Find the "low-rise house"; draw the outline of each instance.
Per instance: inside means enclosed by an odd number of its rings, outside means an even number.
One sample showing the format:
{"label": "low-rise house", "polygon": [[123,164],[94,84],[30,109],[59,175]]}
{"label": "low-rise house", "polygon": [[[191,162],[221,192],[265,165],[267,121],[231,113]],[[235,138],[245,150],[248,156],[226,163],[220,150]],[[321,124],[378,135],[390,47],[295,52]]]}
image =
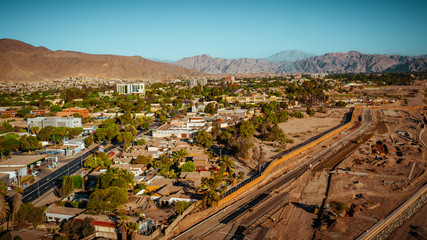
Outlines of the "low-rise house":
{"label": "low-rise house", "polygon": [[209,156],[205,154],[201,154],[203,155],[194,155],[192,158],[193,161],[195,165],[197,170],[206,169],[207,169],[210,167],[208,166]]}
{"label": "low-rise house", "polygon": [[169,122],[161,126],[156,129],[152,130],[152,138],[170,137],[174,136],[178,138],[189,138],[194,136],[197,131],[201,130],[208,131],[212,128],[212,124],[206,121],[206,119],[200,116],[188,117],[178,116],[173,119]]}
{"label": "low-rise house", "polygon": [[112,168],[118,168],[125,169],[132,173],[136,176],[138,176],[142,174],[145,170],[147,166],[144,164],[115,164],[110,166]]}
{"label": "low-rise house", "polygon": [[95,229],[95,237],[101,237],[109,239],[117,239],[116,225],[116,221],[114,217],[115,216],[101,215],[93,215],[81,214],[73,219],[75,220],[73,221],[80,220],[85,221],[86,218],[92,218],[93,220],[91,224]]}
{"label": "low-rise house", "polygon": [[57,113],[58,118],[59,117],[70,116],[76,113],[83,117],[89,117],[89,113],[88,109],[84,108],[74,107],[76,108],[72,108],[64,109],[60,112]]}
{"label": "low-rise house", "polygon": [[48,208],[45,213],[47,223],[48,222],[60,222],[67,221],[81,214],[86,211],[88,210],[84,209],[80,209],[76,208],[62,207],[56,206],[56,204],[51,204]]}

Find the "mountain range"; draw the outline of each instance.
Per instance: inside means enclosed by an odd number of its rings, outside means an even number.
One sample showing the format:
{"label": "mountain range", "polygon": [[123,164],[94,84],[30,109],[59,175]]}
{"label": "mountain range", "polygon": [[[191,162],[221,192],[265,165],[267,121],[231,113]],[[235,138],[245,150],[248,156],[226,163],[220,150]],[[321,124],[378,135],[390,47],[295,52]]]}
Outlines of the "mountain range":
{"label": "mountain range", "polygon": [[13,81],[17,82],[30,81],[42,81],[52,79],[61,79],[78,76],[130,79],[148,80],[155,79],[159,80],[183,77],[191,77],[204,76],[208,74],[262,73],[339,73],[384,72],[427,72],[427,54],[414,57],[397,55],[366,54],[354,51],[339,53],[329,53],[317,56],[297,50],[283,51],[263,59],[243,58],[236,59],[214,58],[208,55],[202,55],[184,58],[174,62],[169,63],[153,61],[137,56],[100,55],[69,51],[52,51],[43,47],[36,47],[17,40],[7,39],[0,39],[0,81]]}
{"label": "mountain range", "polygon": [[249,73],[296,73],[300,72],[307,73],[352,73],[375,72],[427,72],[427,58],[423,55],[415,57],[395,55],[366,54],[354,51],[340,53],[328,53],[323,55],[310,57],[292,61],[286,61],[282,60],[278,61],[280,54],[264,59],[254,59],[248,58],[230,59],[216,58],[206,55],[202,55],[184,58],[171,64],[186,68],[195,69],[205,73],[216,74]]}
{"label": "mountain range", "polygon": [[42,81],[52,79],[61,79],[78,76],[101,77],[108,79],[116,78],[129,79],[139,79],[144,80],[157,79],[159,80],[184,76],[198,76],[202,74],[195,70],[182,68],[165,63],[157,62],[148,60],[139,56],[100,55],[69,51],[52,51],[43,47],[35,47],[20,41],[9,39],[0,39],[0,80],[7,81],[21,82],[26,81]]}

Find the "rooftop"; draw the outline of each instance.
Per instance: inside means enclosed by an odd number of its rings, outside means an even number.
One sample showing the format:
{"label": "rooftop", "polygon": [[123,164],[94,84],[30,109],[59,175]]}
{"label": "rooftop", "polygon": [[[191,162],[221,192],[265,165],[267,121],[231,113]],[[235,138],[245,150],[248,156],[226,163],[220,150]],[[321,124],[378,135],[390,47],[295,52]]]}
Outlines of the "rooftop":
{"label": "rooftop", "polygon": [[4,161],[0,162],[0,167],[12,167],[23,166],[27,166],[31,164],[40,160],[42,160],[48,155],[16,155]]}
{"label": "rooftop", "polygon": [[46,213],[56,214],[65,215],[70,215],[75,216],[80,214],[86,211],[86,209],[71,208],[67,207],[62,207],[54,205],[50,205],[46,211]]}

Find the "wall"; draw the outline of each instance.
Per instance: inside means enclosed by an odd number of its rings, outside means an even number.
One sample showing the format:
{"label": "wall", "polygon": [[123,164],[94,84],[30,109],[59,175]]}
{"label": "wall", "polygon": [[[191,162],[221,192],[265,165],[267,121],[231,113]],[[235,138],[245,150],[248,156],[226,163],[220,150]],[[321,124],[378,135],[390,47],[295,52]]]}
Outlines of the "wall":
{"label": "wall", "polygon": [[[218,206],[223,205],[239,196],[241,194],[247,191],[256,185],[267,177],[272,172],[273,168],[291,158],[315,146],[321,142],[334,136],[340,132],[350,127],[354,122],[356,118],[354,113],[352,116],[351,121],[346,124],[310,143],[290,153],[279,159],[277,159],[270,163],[268,167],[263,171],[261,175],[239,189],[227,196],[222,199],[218,202]],[[357,109],[361,109],[360,107],[356,107],[353,111]]]}

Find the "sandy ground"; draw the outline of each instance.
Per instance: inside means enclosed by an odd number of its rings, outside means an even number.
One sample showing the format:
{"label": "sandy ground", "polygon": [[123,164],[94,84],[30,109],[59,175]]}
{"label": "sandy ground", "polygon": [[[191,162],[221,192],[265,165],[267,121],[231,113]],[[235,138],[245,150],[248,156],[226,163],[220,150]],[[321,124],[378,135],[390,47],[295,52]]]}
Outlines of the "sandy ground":
{"label": "sandy ground", "polygon": [[335,126],[339,125],[342,122],[344,114],[348,112],[348,108],[341,109],[328,109],[326,113],[317,113],[312,117],[305,115],[305,118],[299,119],[293,118],[288,121],[284,123],[280,123],[279,126],[290,139],[294,140],[294,144],[287,144],[286,147],[291,147],[296,145]]}

